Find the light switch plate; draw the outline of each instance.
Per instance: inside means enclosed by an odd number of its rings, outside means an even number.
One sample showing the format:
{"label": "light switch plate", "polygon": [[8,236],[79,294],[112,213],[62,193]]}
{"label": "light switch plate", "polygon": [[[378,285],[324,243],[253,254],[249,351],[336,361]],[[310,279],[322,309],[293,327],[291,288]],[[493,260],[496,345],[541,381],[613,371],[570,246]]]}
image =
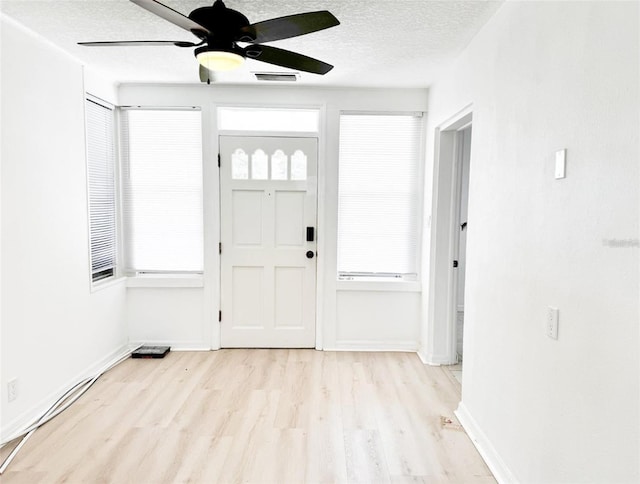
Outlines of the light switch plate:
{"label": "light switch plate", "polygon": [[565,178],[566,174],[566,149],[562,149],[555,152],[555,178],[560,179]]}

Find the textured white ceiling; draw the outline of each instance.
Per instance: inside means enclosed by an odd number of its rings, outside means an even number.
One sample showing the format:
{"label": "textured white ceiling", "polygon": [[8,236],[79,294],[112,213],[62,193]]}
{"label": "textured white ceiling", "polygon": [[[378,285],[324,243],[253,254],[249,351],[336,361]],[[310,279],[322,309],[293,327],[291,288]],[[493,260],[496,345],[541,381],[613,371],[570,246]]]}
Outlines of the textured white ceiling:
{"label": "textured white ceiling", "polygon": [[[269,44],[274,46],[295,51],[333,64],[335,68],[325,76],[301,73],[299,84],[333,86],[408,87],[426,87],[433,81],[439,69],[460,52],[500,6],[503,1],[362,0],[224,0],[227,7],[240,11],[252,22],[309,11],[330,10],[342,24],[330,29]],[[1,0],[0,8],[3,13],[58,45],[93,68],[109,73],[110,77],[121,82],[148,82],[199,83],[198,66],[191,49],[172,47],[82,47],[75,44],[82,41],[138,40],[196,40],[191,34],[126,0],[43,1],[25,0]],[[285,72],[289,70],[249,59],[243,68],[233,72],[218,75],[217,83],[256,83],[252,71]],[[186,15],[195,8],[212,4],[214,0],[162,0],[165,4]]]}

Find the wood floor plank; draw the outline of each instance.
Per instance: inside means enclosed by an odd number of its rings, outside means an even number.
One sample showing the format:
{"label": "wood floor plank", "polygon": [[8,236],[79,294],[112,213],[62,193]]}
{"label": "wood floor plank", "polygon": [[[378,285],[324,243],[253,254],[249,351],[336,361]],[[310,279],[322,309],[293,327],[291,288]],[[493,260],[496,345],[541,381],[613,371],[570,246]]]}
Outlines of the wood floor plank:
{"label": "wood floor plank", "polygon": [[386,460],[381,438],[377,430],[364,429],[354,429],[345,432],[345,456],[346,460],[348,481],[354,483],[386,483],[390,482],[390,475]]}
{"label": "wood floor plank", "polygon": [[28,483],[261,483],[487,483],[495,481],[453,414],[459,399],[459,390],[443,369],[424,366],[414,353],[325,352],[310,350],[235,350],[208,352],[173,352],[160,360],[127,360],[106,374],[68,410],[35,433],[2,477],[2,484]]}
{"label": "wood floor plank", "polygon": [[344,435],[342,427],[339,422],[327,421],[323,423],[312,423],[308,432],[307,454],[303,457],[306,463],[306,470],[304,482],[322,483],[347,482],[347,468]]}

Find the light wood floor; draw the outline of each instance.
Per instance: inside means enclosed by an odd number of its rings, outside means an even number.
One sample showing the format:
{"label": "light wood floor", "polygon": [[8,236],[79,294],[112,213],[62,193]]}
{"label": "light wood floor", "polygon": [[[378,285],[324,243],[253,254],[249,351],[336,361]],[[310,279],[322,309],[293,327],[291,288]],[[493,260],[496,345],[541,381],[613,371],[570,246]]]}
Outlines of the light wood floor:
{"label": "light wood floor", "polygon": [[2,484],[47,482],[218,483],[388,482],[399,483],[420,482],[487,483],[495,481],[453,414],[459,400],[459,389],[443,368],[424,366],[414,353],[382,353],[320,352],[312,350],[223,350],[214,352],[172,352],[163,360],[127,360],[106,374],[67,411],[36,432],[0,479]]}

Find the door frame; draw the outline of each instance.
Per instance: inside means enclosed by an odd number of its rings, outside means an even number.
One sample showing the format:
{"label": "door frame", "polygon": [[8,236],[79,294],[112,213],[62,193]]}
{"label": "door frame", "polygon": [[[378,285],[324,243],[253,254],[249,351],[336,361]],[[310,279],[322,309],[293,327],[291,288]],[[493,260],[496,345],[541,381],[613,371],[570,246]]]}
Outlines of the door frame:
{"label": "door frame", "polygon": [[[215,153],[220,154],[220,138],[224,136],[247,137],[278,137],[315,138],[317,142],[317,164],[316,169],[317,173],[316,196],[316,227],[315,231],[316,243],[316,254],[324,254],[325,241],[321,235],[323,227],[324,214],[322,201],[324,193],[325,176],[323,166],[324,155],[323,134],[323,123],[325,112],[324,106],[312,106],[311,109],[317,109],[320,114],[320,128],[318,132],[263,131],[227,130],[215,130]],[[324,271],[323,260],[316,255],[315,314],[315,350],[322,350],[322,336],[323,332],[322,317],[323,302],[321,298],[324,290],[324,281],[322,275]],[[217,219],[218,243],[222,239],[221,198],[221,186],[220,167],[218,167],[216,184],[217,190],[218,220]],[[216,250],[217,262],[218,310],[221,311],[222,293],[222,271],[221,254]],[[213,329],[213,339],[212,346],[213,350],[221,349],[221,323],[217,317],[213,319],[217,324],[217,329]],[[310,108],[308,106],[286,106],[286,108],[297,109]],[[284,106],[267,106],[276,109]],[[227,105],[220,104],[216,107]],[[265,105],[259,108],[264,109]]]}
{"label": "door frame", "polygon": [[461,164],[459,131],[468,127],[472,124],[473,117],[472,106],[469,105],[436,127],[435,132],[435,150],[433,172],[431,227],[430,235],[429,284],[426,345],[424,356],[425,362],[432,365],[448,365],[457,363],[456,338],[456,306],[457,272],[453,266],[459,244],[459,232],[460,172]]}

